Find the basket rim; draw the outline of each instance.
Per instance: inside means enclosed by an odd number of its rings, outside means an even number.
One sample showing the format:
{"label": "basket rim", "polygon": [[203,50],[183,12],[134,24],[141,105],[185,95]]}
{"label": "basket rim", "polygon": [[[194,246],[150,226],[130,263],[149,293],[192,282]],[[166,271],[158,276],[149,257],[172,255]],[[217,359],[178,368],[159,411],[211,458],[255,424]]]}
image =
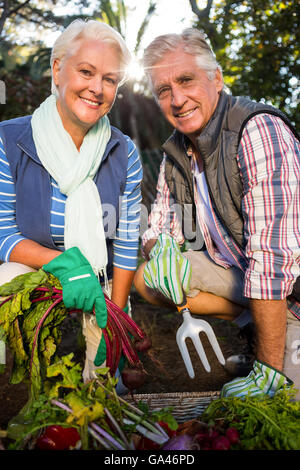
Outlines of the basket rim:
{"label": "basket rim", "polygon": [[[179,392],[157,393],[133,394],[133,398],[136,400],[140,399],[158,399],[187,398],[193,398],[191,399],[198,398],[206,398],[218,396],[220,395],[220,391],[210,391],[206,392]],[[122,398],[126,399],[126,397],[130,398],[132,401],[132,396],[127,394],[127,395]]]}

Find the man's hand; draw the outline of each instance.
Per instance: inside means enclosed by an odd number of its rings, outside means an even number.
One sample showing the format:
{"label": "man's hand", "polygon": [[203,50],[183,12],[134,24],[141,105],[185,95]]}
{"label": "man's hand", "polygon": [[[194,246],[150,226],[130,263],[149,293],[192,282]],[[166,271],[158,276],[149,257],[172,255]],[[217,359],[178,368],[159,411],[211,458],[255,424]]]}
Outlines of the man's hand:
{"label": "man's hand", "polygon": [[149,254],[150,260],[146,265],[144,271],[144,280],[147,286],[158,291],[164,296],[168,298],[178,305],[182,303],[184,299],[184,293],[188,293],[191,277],[191,266],[189,261],[181,254],[179,245],[170,235],[161,233]]}
{"label": "man's hand", "polygon": [[221,397],[243,397],[248,395],[253,396],[264,395],[273,396],[285,385],[290,386],[294,383],[279,371],[255,359],[252,370],[247,377],[237,378],[230,382],[224,385],[221,391]]}

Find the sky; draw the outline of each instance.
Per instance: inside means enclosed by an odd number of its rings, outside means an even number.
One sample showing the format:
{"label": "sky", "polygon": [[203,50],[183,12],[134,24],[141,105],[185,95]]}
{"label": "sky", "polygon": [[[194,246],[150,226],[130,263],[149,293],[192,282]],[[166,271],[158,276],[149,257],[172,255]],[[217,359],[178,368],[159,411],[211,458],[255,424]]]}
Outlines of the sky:
{"label": "sky", "polygon": [[[191,9],[189,0],[158,0],[156,12],[154,14],[151,19],[143,41],[143,45],[147,46],[155,36],[162,34],[178,32],[187,27],[191,26],[192,20],[196,18]],[[139,0],[127,0],[126,3],[129,7],[133,7],[136,9],[130,13],[128,20],[129,20],[130,28],[128,28],[126,40],[129,48],[134,48],[138,27],[141,23],[146,13],[148,2]]]}
{"label": "sky", "polygon": [[[190,6],[189,0],[158,0],[156,11],[152,17],[149,24],[142,43],[142,49],[148,45],[153,38],[161,34],[176,32],[178,32],[187,27],[191,26],[192,21],[195,17]],[[126,42],[130,50],[133,51],[138,30],[146,14],[148,5],[149,2],[144,0],[126,0],[125,3],[130,9],[128,13],[128,22],[126,36]],[[54,33],[45,38],[47,46],[52,47],[55,40],[58,35]],[[62,14],[67,13],[65,9],[55,9],[56,13]]]}

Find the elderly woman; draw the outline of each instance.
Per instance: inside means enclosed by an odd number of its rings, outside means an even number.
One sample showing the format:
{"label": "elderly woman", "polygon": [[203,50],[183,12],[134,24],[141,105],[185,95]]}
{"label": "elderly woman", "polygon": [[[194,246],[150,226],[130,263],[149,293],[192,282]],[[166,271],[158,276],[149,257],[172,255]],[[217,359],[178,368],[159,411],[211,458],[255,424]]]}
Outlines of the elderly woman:
{"label": "elderly woman", "polygon": [[52,93],[32,115],[9,120],[0,124],[0,194],[0,256],[3,263],[0,267],[0,285],[19,274],[41,268],[57,277],[61,282],[65,306],[89,312],[95,307],[95,317],[84,313],[83,330],[86,340],[86,362],[83,375],[85,380],[91,379],[95,365],[100,366],[105,359],[105,346],[101,340],[101,329],[106,326],[107,314],[103,293],[103,289],[120,308],[126,308],[137,262],[142,170],[140,160],[133,142],[119,130],[111,126],[107,115],[112,107],[119,87],[125,77],[126,67],[132,58],[121,36],[106,24],[92,20],[76,20],[68,26],[55,42],[51,55]]}

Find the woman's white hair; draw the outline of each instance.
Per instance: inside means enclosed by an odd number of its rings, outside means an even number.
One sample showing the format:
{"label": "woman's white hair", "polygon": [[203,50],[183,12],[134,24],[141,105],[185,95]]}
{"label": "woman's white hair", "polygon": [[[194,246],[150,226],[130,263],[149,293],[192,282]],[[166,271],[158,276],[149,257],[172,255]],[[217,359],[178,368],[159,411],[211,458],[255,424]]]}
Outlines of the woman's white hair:
{"label": "woman's white hair", "polygon": [[78,45],[81,40],[88,39],[98,40],[109,44],[116,49],[120,57],[120,64],[121,80],[120,84],[124,82],[126,78],[126,70],[131,60],[131,55],[122,36],[117,31],[107,24],[96,20],[81,20],[79,19],[72,22],[61,34],[56,40],[52,49],[50,61],[52,77],[51,92],[57,96],[57,90],[53,78],[53,64],[56,59],[63,61],[75,53],[77,49]]}
{"label": "woman's white hair", "polygon": [[161,61],[166,54],[172,52],[179,47],[183,48],[184,52],[196,57],[197,64],[202,69],[206,71],[209,79],[213,80],[218,69],[222,74],[222,70],[216,59],[215,55],[208,42],[206,35],[202,32],[193,28],[187,28],[180,34],[167,34],[159,36],[150,43],[144,52],[143,63],[145,73],[151,81],[151,72],[155,67],[156,64]]}

